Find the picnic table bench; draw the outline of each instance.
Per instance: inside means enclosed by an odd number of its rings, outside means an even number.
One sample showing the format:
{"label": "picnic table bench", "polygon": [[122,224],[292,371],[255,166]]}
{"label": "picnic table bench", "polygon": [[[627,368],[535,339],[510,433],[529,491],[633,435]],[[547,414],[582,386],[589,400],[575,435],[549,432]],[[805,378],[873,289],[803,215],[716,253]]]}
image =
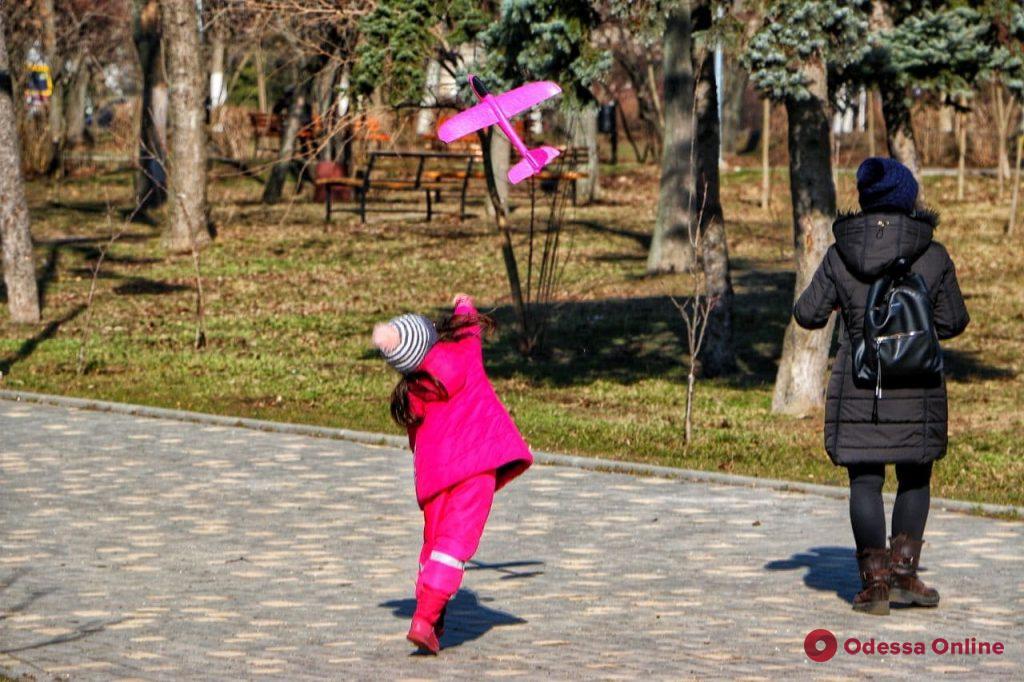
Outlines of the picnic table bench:
{"label": "picnic table bench", "polygon": [[458,192],[460,197],[459,218],[465,217],[466,194],[469,181],[473,176],[473,167],[477,157],[471,153],[460,153],[410,150],[406,151],[369,151],[367,165],[350,176],[326,177],[315,179],[316,186],[324,188],[325,206],[325,222],[330,222],[333,209],[333,188],[346,187],[353,189],[359,204],[358,211],[361,222],[365,224],[368,196],[372,191],[410,192],[423,192],[426,202],[426,220],[430,221],[433,214],[433,202],[442,200],[442,192],[452,190]]}

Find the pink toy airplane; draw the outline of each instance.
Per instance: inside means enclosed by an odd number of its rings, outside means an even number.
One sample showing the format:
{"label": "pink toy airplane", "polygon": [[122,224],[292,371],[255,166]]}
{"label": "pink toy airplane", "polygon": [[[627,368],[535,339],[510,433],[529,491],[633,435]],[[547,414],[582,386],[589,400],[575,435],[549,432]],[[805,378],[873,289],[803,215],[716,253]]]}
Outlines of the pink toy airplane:
{"label": "pink toy airplane", "polygon": [[508,119],[536,104],[560,93],[562,89],[551,81],[532,82],[498,95],[491,95],[478,77],[469,74],[469,84],[480,103],[445,120],[438,129],[438,137],[447,144],[480,129],[496,124],[523,158],[508,171],[508,182],[515,184],[539,172],[560,154],[559,150],[549,146],[529,149],[515,132]]}

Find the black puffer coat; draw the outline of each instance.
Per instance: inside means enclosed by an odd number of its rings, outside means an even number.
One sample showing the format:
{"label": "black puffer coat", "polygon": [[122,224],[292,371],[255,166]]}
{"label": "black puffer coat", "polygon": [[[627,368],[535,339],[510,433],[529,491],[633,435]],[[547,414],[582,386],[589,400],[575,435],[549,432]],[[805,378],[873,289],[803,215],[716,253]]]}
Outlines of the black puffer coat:
{"label": "black puffer coat", "polygon": [[912,270],[925,278],[934,306],[935,327],[941,340],[959,335],[967,326],[969,318],[957,280],[954,265],[945,248],[931,239],[938,217],[931,213],[869,213],[843,216],[834,223],[835,244],[829,248],[810,285],[798,299],[794,311],[796,322],[806,328],[822,328],[835,308],[841,311],[840,345],[828,384],[825,420],[825,447],[834,464],[846,466],[861,463],[926,463],[944,456],[947,444],[947,395],[943,378],[905,380],[899,384],[886,382],[878,407],[878,422],[872,420],[874,386],[854,380],[852,352],[863,336],[864,310],[870,283],[900,257],[912,262]]}

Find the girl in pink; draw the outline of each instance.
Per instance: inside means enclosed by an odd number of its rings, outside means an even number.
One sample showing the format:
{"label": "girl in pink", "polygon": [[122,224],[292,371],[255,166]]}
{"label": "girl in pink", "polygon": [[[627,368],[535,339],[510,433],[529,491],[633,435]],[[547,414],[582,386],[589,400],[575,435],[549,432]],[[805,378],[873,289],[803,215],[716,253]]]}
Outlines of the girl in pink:
{"label": "girl in pink", "polygon": [[407,428],[414,457],[416,496],[424,515],[424,539],[419,562],[420,567],[416,587],[416,607],[407,639],[435,655],[439,650],[445,607],[461,585],[465,563],[476,552],[496,491],[530,467],[533,456],[492,387],[483,368],[481,336],[493,328],[493,321],[477,312],[469,296],[456,295],[454,313],[435,323],[420,315],[403,315],[375,327],[372,339],[386,360],[403,376],[392,393],[391,412],[396,422]]}

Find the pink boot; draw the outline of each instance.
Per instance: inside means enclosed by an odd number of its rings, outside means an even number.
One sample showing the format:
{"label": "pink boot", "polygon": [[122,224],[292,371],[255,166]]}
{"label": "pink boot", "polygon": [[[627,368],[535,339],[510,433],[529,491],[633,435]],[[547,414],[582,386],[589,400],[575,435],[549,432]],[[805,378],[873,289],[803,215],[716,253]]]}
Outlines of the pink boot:
{"label": "pink boot", "polygon": [[419,647],[433,654],[437,654],[441,648],[435,626],[438,622],[448,602],[448,596],[425,585],[419,587],[417,597],[417,605],[407,637],[413,643]]}

